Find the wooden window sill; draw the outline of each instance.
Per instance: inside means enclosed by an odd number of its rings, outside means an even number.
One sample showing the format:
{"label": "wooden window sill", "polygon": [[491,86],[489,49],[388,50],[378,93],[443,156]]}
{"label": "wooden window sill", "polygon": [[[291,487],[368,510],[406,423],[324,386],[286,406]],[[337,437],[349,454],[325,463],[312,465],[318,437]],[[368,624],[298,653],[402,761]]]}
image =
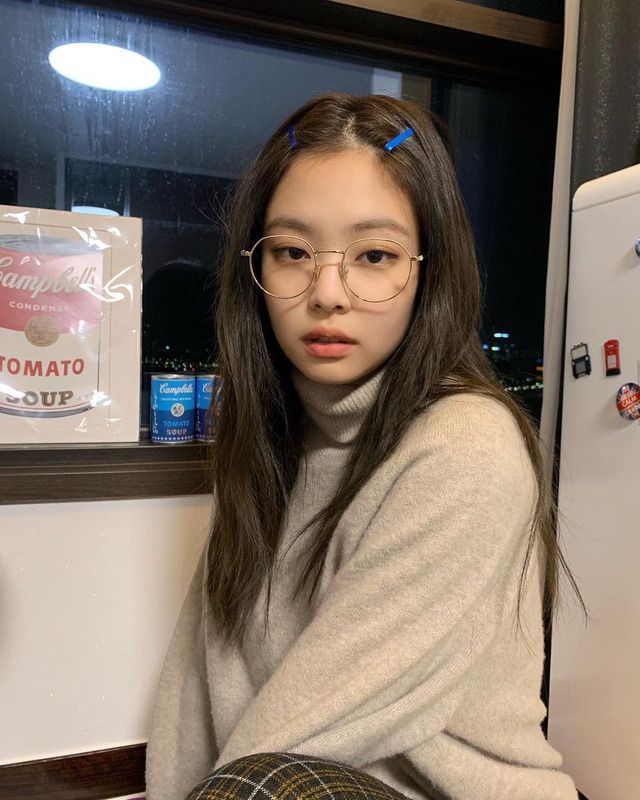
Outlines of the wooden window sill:
{"label": "wooden window sill", "polygon": [[199,442],[176,444],[152,444],[148,438],[148,430],[143,429],[138,443],[42,445],[5,445],[0,448],[0,504],[63,502],[156,497],[209,493],[210,489],[207,477],[207,445]]}

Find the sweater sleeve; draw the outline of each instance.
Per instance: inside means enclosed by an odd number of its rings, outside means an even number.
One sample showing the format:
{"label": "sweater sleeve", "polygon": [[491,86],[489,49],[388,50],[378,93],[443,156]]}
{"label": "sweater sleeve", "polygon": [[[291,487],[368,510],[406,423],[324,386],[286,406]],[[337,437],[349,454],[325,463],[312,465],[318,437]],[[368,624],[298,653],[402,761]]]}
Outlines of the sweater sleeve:
{"label": "sweater sleeve", "polygon": [[204,628],[202,615],[204,566],[207,548],[205,546],[190,584],[163,665],[153,711],[146,757],[146,800],[183,800],[191,790],[213,767],[217,754],[207,682],[205,661]]}
{"label": "sweater sleeve", "polygon": [[506,576],[520,575],[522,546],[527,537],[538,490],[531,461],[514,418],[508,410],[493,402],[444,407],[425,430],[424,443],[396,476],[357,547],[332,578],[314,616],[239,721],[216,762],[216,767],[249,753],[287,751],[332,758],[359,767],[413,748],[444,730],[464,696],[470,671],[491,644],[502,612],[515,614],[515,608],[504,609]]}

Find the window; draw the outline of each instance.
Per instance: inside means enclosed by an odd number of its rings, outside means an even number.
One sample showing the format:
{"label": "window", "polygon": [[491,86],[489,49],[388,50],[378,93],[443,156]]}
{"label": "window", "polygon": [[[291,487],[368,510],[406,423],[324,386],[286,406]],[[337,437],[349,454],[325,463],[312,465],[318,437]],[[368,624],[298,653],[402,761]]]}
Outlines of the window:
{"label": "window", "polygon": [[[375,92],[408,97],[428,105],[448,122],[458,145],[458,174],[479,247],[480,264],[488,282],[483,340],[511,390],[520,392],[536,415],[540,407],[546,258],[555,130],[559,66],[541,46],[539,70],[527,78],[529,67],[515,61],[483,77],[485,56],[477,51],[475,67],[453,39],[442,40],[450,52],[448,64],[429,57],[430,38],[419,47],[408,39],[416,34],[416,23],[350,8],[349,24],[361,31],[325,32],[323,45],[316,18],[305,36],[304,20],[280,21],[280,29],[249,18],[226,27],[203,7],[202,18],[183,21],[63,2],[0,0],[2,77],[0,95],[5,112],[0,130],[0,203],[63,209],[89,205],[143,218],[143,348],[139,446],[60,447],[27,453],[23,447],[0,447],[0,473],[15,481],[11,502],[27,499],[81,499],[99,496],[132,496],[121,470],[134,463],[146,479],[135,483],[142,495],[206,490],[199,445],[148,446],[149,373],[207,371],[215,365],[216,347],[211,309],[216,289],[216,270],[223,239],[222,213],[237,178],[284,115],[318,92],[336,90],[360,94]],[[48,64],[48,54],[55,45],[72,41],[116,43],[144,54],[161,68],[161,81],[151,89],[128,92],[95,89],[59,76]],[[97,495],[82,482],[106,459],[119,475],[105,494]],[[49,491],[24,493],[18,482],[41,470]],[[73,485],[51,482],[52,466],[76,464]],[[328,25],[341,26],[340,3],[322,3]],[[169,478],[178,469],[191,476],[182,481]],[[310,2],[303,14],[311,15],[316,4]],[[487,48],[499,46],[485,38]]]}

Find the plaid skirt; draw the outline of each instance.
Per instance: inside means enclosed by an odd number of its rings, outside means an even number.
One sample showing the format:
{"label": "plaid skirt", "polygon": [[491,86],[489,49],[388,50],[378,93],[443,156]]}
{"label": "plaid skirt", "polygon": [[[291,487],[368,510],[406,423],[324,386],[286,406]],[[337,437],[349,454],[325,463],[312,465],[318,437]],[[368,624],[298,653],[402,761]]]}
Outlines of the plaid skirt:
{"label": "plaid skirt", "polygon": [[342,763],[317,757],[290,753],[262,753],[245,756],[222,766],[211,773],[191,791],[186,800],[233,800],[238,797],[247,800],[323,800],[406,800],[405,796],[381,781],[357,769]]}

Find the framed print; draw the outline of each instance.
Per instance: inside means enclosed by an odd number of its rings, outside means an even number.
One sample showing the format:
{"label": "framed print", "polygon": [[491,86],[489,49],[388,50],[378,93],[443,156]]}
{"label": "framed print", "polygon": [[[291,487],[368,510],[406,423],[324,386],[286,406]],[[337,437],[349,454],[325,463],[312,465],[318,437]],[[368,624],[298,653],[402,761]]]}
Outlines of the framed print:
{"label": "framed print", "polygon": [[0,444],[131,442],[139,439],[142,219],[0,205]]}

